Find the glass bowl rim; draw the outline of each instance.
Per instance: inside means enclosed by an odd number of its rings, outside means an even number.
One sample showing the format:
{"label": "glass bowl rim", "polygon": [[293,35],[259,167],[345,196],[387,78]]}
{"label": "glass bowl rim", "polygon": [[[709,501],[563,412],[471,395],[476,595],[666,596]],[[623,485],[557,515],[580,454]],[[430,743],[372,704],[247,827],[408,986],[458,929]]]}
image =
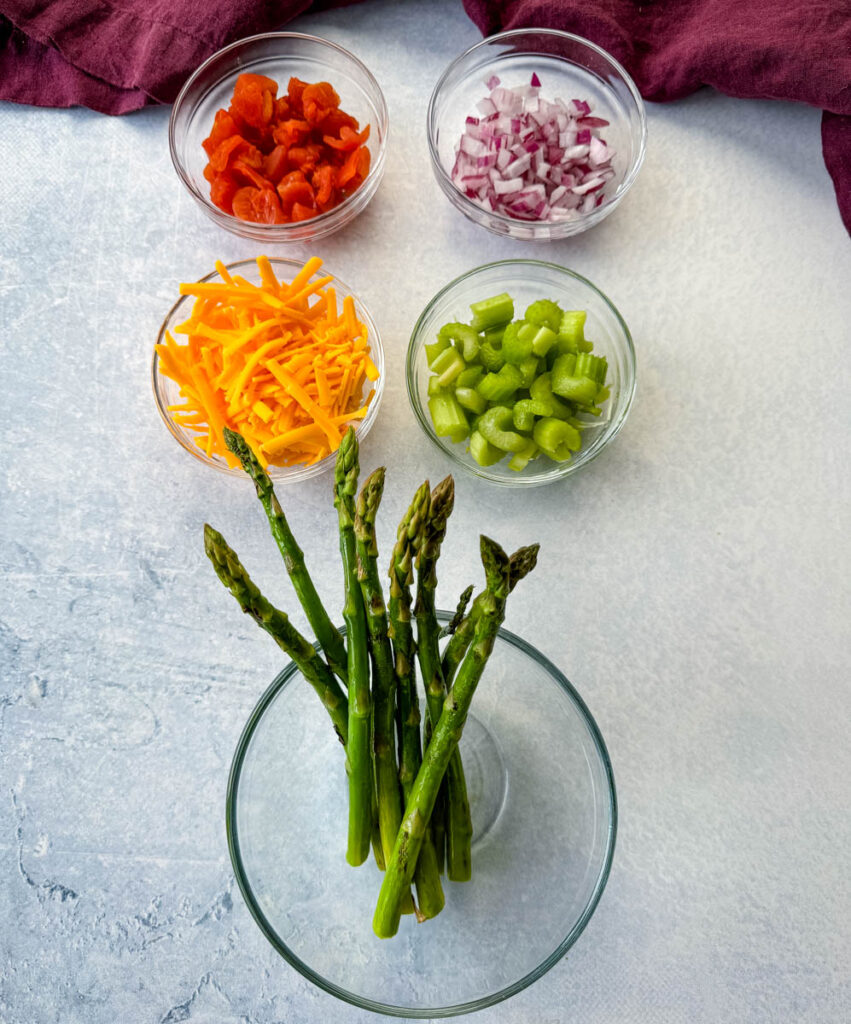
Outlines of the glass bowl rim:
{"label": "glass bowl rim", "polygon": [[[389,115],[385,96],[374,75],[360,59],[344,47],[330,40],[308,33],[280,31],[254,34],[237,40],[217,50],[199,65],[185,81],[172,106],[168,127],[169,152],[173,166],[181,181],[195,200],[200,202],[223,225],[229,223],[239,224],[248,223],[253,230],[267,233],[269,241],[279,241],[295,228],[304,229],[305,225],[326,225],[341,217],[340,211],[348,211],[361,192],[379,181],[383,175],[389,129]],[[177,116],[183,107],[189,90],[213,62],[233,51],[269,39],[283,40],[288,39],[306,40],[317,43],[339,54],[356,65],[374,88],[378,98],[379,128],[376,158],[361,186],[335,207],[305,221],[285,224],[266,224],[259,222],[244,222],[220,209],[191,180],[178,154],[175,137]]]}
{"label": "glass bowl rim", "polygon": [[[161,344],[168,324],[180,305],[192,297],[180,295],[166,313],[159,328],[151,359],[151,384],[157,409],[168,431],[181,447],[202,464],[228,476],[236,477],[244,475],[241,469],[217,462],[210,458],[196,446],[186,443],[167,411],[160,389],[159,357],[155,345]],[[370,335],[370,349],[377,355],[376,366],[382,371],[374,384],[375,393],[366,415],[356,428],[356,433],[361,441],[375,422],[384,390],[386,374],[384,347],[378,329],[368,309],[346,282],[341,279],[333,269],[329,269],[324,262],[320,270],[333,277],[335,285],[343,287],[360,307]],[[336,457],[336,453],[332,452],[317,463],[295,469],[291,472],[277,473],[278,469],[286,471],[292,467],[270,467],[270,475],[274,483],[284,485],[301,482],[324,473]],[[282,264],[299,269],[306,263],[293,257],[267,256],[271,265]],[[257,257],[251,257],[223,265],[227,271],[257,266]],[[193,283],[203,283],[221,275],[215,268]]]}
{"label": "glass bowl rim", "polygon": [[[455,184],[440,159],[435,140],[434,127],[437,99],[448,78],[462,60],[481,47],[517,36],[533,34],[553,37],[580,43],[597,53],[619,73],[626,85],[638,112],[640,127],[640,137],[637,155],[614,196],[608,201],[573,220],[561,222],[566,225],[596,222],[613,211],[633,185],[645,159],[647,138],[647,119],[644,101],[632,77],[613,55],[587,38],[561,30],[529,26],[509,30],[485,37],[459,55],[446,67],[434,87],[428,105],[426,118],[428,143],[430,158],[444,193],[450,188],[453,195],[458,197],[464,211],[469,211],[477,223],[477,215],[485,213],[508,228],[558,228],[561,224],[544,221],[525,221],[510,217],[497,211],[487,211],[467,197]],[[512,235],[509,229],[505,234]]]}
{"label": "glass bowl rim", "polygon": [[[422,429],[434,446],[465,471],[498,486],[515,487],[541,486],[563,479],[592,462],[603,452],[622,429],[634,400],[636,384],[636,358],[634,345],[629,328],[616,306],[600,288],[582,275],[568,268],[550,261],[527,258],[519,258],[494,261],[474,268],[455,278],[438,291],[427,303],[413,327],[406,355],[406,385],[409,402]],[[511,477],[490,473],[488,467],[467,464],[456,451],[437,436],[425,413],[414,385],[415,368],[414,361],[418,354],[419,346],[415,349],[415,343],[426,318],[438,301],[454,288],[475,275],[494,268],[505,266],[519,266],[550,269],[572,278],[587,287],[599,297],[614,316],[623,336],[628,374],[627,388],[619,393],[625,394],[625,404],[616,422],[612,423],[603,443],[593,453],[584,459],[556,464],[550,473],[524,477],[522,471]]]}
{"label": "glass bowl rim", "polygon": [[[279,937],[256,900],[242,861],[236,823],[236,805],[241,773],[251,740],[267,709],[277,695],[299,673],[296,665],[291,661],[281,670],[256,703],[241,732],[231,764],[226,793],[225,822],[230,860],[239,889],[253,919],[276,952],[304,977],[322,990],[351,1005],[385,1015],[413,1019],[443,1018],[463,1015],[498,1004],[523,990],[539,979],[561,960],[575,943],[593,915],[604,891],[611,871],[618,829],[617,795],[610,757],[600,729],[583,699],[567,678],[547,656],[515,633],[500,626],[498,637],[528,657],[544,670],[552,683],[565,693],[590,734],[607,782],[609,823],[605,855],[588,902],[562,942],[535,968],[516,981],[494,993],[463,1003],[434,1008],[418,1009],[383,1003],[350,992],[323,977],[297,956]],[[453,613],[437,609],[438,620],[445,623],[451,619]],[[338,628],[344,637],[347,632],[344,625]],[[317,641],[313,647],[321,654],[321,646]]]}

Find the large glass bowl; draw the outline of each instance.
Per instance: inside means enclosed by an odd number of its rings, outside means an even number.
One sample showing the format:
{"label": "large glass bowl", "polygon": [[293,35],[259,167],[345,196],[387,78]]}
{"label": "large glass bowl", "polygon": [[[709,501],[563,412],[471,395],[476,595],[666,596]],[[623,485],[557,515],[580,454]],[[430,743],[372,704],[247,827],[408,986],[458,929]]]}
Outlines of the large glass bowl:
{"label": "large glass bowl", "polygon": [[[628,73],[611,55],[589,40],[558,30],[526,28],[504,32],[487,38],[470,48],[447,67],[432,92],[427,117],[428,142],[433,171],[441,188],[455,207],[471,220],[493,232],[521,240],[548,241],[573,236],[595,225],[614,211],[634,183],[644,158],[647,132],[644,102]],[[466,117],[477,114],[476,104],[488,94],[485,83],[493,74],[507,87],[527,86],[535,72],[542,82],[541,98],[581,99],[590,102],[593,115],[610,121],[601,134],[615,154],[612,165],[616,175],[605,187],[606,199],[599,207],[574,219],[556,222],[528,222],[486,210],[464,195],[452,181],[451,173]]]}
{"label": "large glass bowl", "polygon": [[[373,75],[353,54],[326,39],[293,32],[273,32],[241,39],[218,51],[199,67],[186,82],[174,103],[169,125],[169,146],[175,170],[192,198],[212,221],[238,235],[268,243],[313,242],[338,230],[363,211],[376,192],[384,172],[388,124],[386,101]],[[248,72],[265,75],[279,83],[279,94],[284,91],[291,75],[308,82],[329,81],[341,98],[341,109],[372,128],[367,145],[371,154],[371,166],[364,183],[338,206],[303,223],[263,224],[244,221],[221,210],[210,200],[210,186],[202,174],[208,158],[201,144],[210,132],[217,109],[228,107],[238,75]]]}
{"label": "large glass bowl", "polygon": [[[174,420],[168,407],[181,402],[180,389],[174,381],[160,372],[158,352],[154,347],[151,368],[151,382],[158,411],[166,427],[181,447],[200,462],[219,471],[237,476],[244,476],[243,469],[229,466],[223,458],[217,455],[207,456],[194,441],[196,434]],[[370,390],[374,391],[366,416],[353,424],[358,437],[362,441],[375,421],[383,394],[385,381],[384,353],[379,333],[367,309],[346,284],[337,277],[327,265],[323,265],[313,277],[334,276],[333,285],[340,307],[346,296],[353,296],[358,319],[366,326],[370,355],[379,375],[374,383],[366,382],[361,397],[364,401]],[[337,453],[332,453],[313,465],[269,466],[268,473],[277,483],[296,483],[323,473],[334,465]],[[156,344],[164,343],[166,333],[189,317],[194,301],[193,296],[182,296],[169,310],[160,328]],[[278,280],[285,282],[291,281],[304,265],[302,261],[280,258],[269,258]],[[256,285],[262,282],[254,259],[235,262],[227,265],[226,269],[233,274],[239,274]],[[204,282],[221,280],[219,273],[215,271],[200,279]],[[178,344],[182,336],[177,336]]]}
{"label": "large glass bowl", "polygon": [[316,694],[292,664],[285,668],[264,694],[244,728],[232,764],[227,797],[227,830],[234,873],[249,909],[270,943],[294,968],[319,987],[345,1001],[373,1011],[416,1019],[459,1015],[497,1003],[529,986],[560,960],[578,938],[598,903],[610,870],[616,837],[616,799],[612,771],[603,738],[578,692],[548,659],[516,635],[501,629],[460,743],[473,815],[472,881],[458,885],[445,881],[446,907],[438,917],[422,924],[404,915],[396,938],[380,941],[371,928],[381,877],[372,857],[358,869],[346,864],[347,790],[343,752]]}
{"label": "large glass bowl", "polygon": [[[419,423],[430,440],[458,466],[489,482],[512,487],[538,486],[560,480],[580,470],[600,454],[619,432],[632,405],[635,387],[635,354],[629,329],[616,308],[604,293],[582,276],[556,264],[532,260],[507,260],[479,266],[449,283],[428,303],[414,327],[408,349],[406,367],[408,396]],[[520,317],[530,303],[539,299],[553,299],[565,309],[587,310],[585,337],[594,343],[594,353],[608,359],[607,385],[612,391],[600,418],[583,431],[583,446],[568,461],[557,463],[540,454],[520,472],[508,469],[508,458],[490,467],[479,466],[467,450],[467,442],[455,443],[436,434],[427,405],[429,375],[425,345],[434,341],[440,328],[446,323],[471,321],[470,304],[507,291],[515,300],[515,317]]]}

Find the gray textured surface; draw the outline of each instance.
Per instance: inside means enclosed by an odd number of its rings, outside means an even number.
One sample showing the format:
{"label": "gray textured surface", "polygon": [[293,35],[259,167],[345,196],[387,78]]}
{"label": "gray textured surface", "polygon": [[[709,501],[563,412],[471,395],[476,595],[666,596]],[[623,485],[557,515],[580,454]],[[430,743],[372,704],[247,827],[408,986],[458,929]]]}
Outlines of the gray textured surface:
{"label": "gray textured surface", "polygon": [[[586,698],[608,741],[619,786],[622,828],[611,881],[598,911],[573,953],[532,989],[477,1018],[484,1024],[720,1021],[840,1023],[849,1015],[849,558],[848,405],[851,258],[820,155],[818,114],[809,109],[704,95],[651,111],[646,168],[622,208],[590,235],[544,249],[494,239],[455,214],[430,177],[423,126],[430,85],[450,56],[477,37],[456,3],[374,3],[300,21],[348,45],[370,65],[388,94],[392,131],[386,179],[368,212],[320,251],[360,293],[383,329],[390,373],[382,413],[365,446],[364,462],[389,465],[386,529],[421,476],[447,469],[418,433],[403,390],[403,357],[408,330],[427,299],[450,277],[486,260],[512,254],[551,256],[591,278],[610,295],[634,330],[640,387],[631,419],[610,452],[568,484],[523,497],[459,479],[458,510],[439,597],[449,604],[474,568],[459,538],[483,527],[511,545],[540,538],[543,564],[507,623],[557,661]],[[181,193],[167,156],[165,109],[121,118],[0,107],[2,393],[0,659],[0,1019],[5,1023],[298,1024],[369,1019],[311,988],[269,949],[236,893],[224,843],[223,802],[230,756],[245,717],[279,665],[275,649],[237,612],[203,560],[200,529],[207,517],[224,530],[273,597],[289,600],[250,488],[193,464],[158,421],[147,378],[153,337],[179,282],[257,250],[208,224]],[[309,539],[335,527],[326,478],[287,494],[293,527]],[[331,598],[339,589],[333,545],[306,544],[319,586]]]}

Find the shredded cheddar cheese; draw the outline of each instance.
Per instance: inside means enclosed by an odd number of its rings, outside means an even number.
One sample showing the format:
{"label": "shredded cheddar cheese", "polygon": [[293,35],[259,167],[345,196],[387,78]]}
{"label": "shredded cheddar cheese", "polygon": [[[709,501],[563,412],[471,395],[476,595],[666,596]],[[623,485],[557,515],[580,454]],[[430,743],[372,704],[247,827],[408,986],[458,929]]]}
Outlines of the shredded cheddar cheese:
{"label": "shredded cheddar cheese", "polygon": [[[242,434],[265,465],[312,465],[336,450],[347,427],[365,417],[379,373],[371,358],[366,326],[358,319],[353,299],[347,295],[339,308],[332,275],[317,276],[323,261],[311,257],[289,283],[279,281],[267,256],[257,258],[260,286],[229,272],[220,261],[215,266],[221,281],[180,284],[180,294],[195,297],[190,317],[165,334],[165,342],[156,346],[160,372],[178,384],[182,401],[167,407],[175,423],[193,433],[196,445],[209,456],[223,457],[232,467],[239,463],[225,445],[222,432],[226,426]],[[174,335],[185,336],[186,344],[178,344]]]}

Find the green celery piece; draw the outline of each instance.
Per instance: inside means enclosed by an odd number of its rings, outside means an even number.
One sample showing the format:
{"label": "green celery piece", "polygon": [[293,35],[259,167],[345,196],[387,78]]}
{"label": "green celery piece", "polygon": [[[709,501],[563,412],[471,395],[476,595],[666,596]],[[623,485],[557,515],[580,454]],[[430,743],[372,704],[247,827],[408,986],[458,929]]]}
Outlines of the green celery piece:
{"label": "green celery piece", "polygon": [[433,375],[429,377],[427,391],[429,397],[443,393],[445,390],[440,381],[439,377]]}
{"label": "green celery piece", "polygon": [[[458,351],[454,348],[449,350],[452,358],[448,361],[446,366],[439,374],[438,379],[441,385],[445,387],[452,385],[463,370],[466,369],[466,364]],[[443,354],[440,355],[439,359],[443,359]]]}
{"label": "green celery piece", "polygon": [[429,398],[428,405],[436,435],[450,438],[453,442],[457,443],[465,439],[469,434],[469,425],[463,409],[452,393],[446,392]]}
{"label": "green celery piece", "polygon": [[522,381],[520,370],[506,363],[498,373],[488,373],[477,386],[477,390],[481,396],[490,402],[501,402],[511,397],[521,385]]}
{"label": "green celery piece", "polygon": [[607,400],[610,397],[611,393],[610,389],[606,386],[601,386],[598,390],[596,398],[596,403],[601,404]]}
{"label": "green celery piece", "polygon": [[468,363],[473,361],[477,358],[481,340],[477,332],[471,327],[462,323],[448,323],[441,328],[438,337],[453,343],[455,347],[463,356],[464,360]]}
{"label": "green celery piece", "polygon": [[547,326],[543,325],[538,328],[533,337],[531,343],[531,350],[534,355],[540,357],[545,356],[556,343],[558,339],[557,334]]}
{"label": "green celery piece", "polygon": [[483,367],[477,365],[468,367],[457,376],[455,383],[456,387],[473,388],[477,385],[484,375],[485,371]]}
{"label": "green celery piece", "polygon": [[584,327],[588,316],[585,310],[573,310],[563,312],[558,329],[558,348],[560,353],[580,351],[580,343],[584,341]]}
{"label": "green celery piece", "polygon": [[471,304],[470,308],[473,315],[471,326],[475,331],[481,331],[500,326],[510,322],[514,316],[514,301],[508,293],[502,293],[490,298]]}
{"label": "green celery piece", "polygon": [[429,367],[432,367],[433,361],[444,351],[449,347],[449,343],[448,339],[441,339],[438,334],[438,338],[435,342],[427,344],[424,347]]}
{"label": "green celery piece", "polygon": [[479,416],[487,410],[487,401],[479,392],[472,388],[456,387],[455,392],[455,397],[461,406]]}
{"label": "green celery piece", "polygon": [[578,376],[584,376],[596,381],[599,384],[604,384],[607,370],[607,362],[604,357],[600,357],[584,352],[580,352],[576,357],[576,363],[573,371],[573,375]]}
{"label": "green celery piece", "polygon": [[514,321],[505,328],[502,343],[502,352],[506,362],[515,365],[519,364],[532,355],[532,338],[521,336],[521,328],[527,325],[522,321]]}
{"label": "green celery piece", "polygon": [[483,367],[491,372],[498,372],[505,364],[505,358],[501,350],[495,347],[490,342],[486,342],[481,345],[479,352],[479,359]]}
{"label": "green celery piece", "polygon": [[539,449],[533,439],[529,439],[525,448],[513,454],[508,463],[509,468],[514,471],[522,471],[537,453]]}
{"label": "green celery piece", "polygon": [[513,425],[512,409],[506,406],[494,406],[480,417],[478,423],[478,432],[493,446],[504,451],[518,452],[524,449],[530,439],[509,428]]}
{"label": "green celery piece", "polygon": [[540,363],[538,358],[534,356],[530,356],[518,365],[517,368],[521,376],[521,387],[526,388],[530,386],[538,374]]}
{"label": "green celery piece", "polygon": [[531,398],[537,401],[550,404],[552,408],[551,416],[561,419],[565,419],[573,414],[573,406],[562,401],[553,394],[551,373],[547,372],[538,376],[532,383],[529,388]]}
{"label": "green celery piece", "polygon": [[553,393],[582,405],[593,405],[596,397],[598,386],[596,379],[582,375],[577,375],[575,371],[577,359],[571,352],[560,356],[556,359],[551,372],[551,385]]}
{"label": "green celery piece", "polygon": [[484,467],[491,466],[498,462],[503,458],[505,453],[492,445],[476,430],[470,436],[469,450],[471,455],[478,464]]}
{"label": "green celery piece", "polygon": [[528,322],[537,326],[545,326],[555,333],[559,331],[563,315],[561,308],[554,300],[542,299],[534,302],[527,308],[524,316]]}
{"label": "green celery piece", "polygon": [[581,439],[579,431],[563,420],[548,417],[539,420],[534,426],[533,437],[535,442],[545,454],[555,461],[567,461],[571,456],[571,451],[578,451],[581,446]]}
{"label": "green celery piece", "polygon": [[512,410],[514,426],[519,430],[529,432],[533,430],[536,417],[548,417],[552,416],[553,407],[551,402],[537,401],[533,399],[522,399],[515,402]]}
{"label": "green celery piece", "polygon": [[501,347],[505,328],[503,325],[498,327],[488,328],[483,333],[484,340],[497,348]]}
{"label": "green celery piece", "polygon": [[439,375],[446,369],[454,364],[457,359],[460,358],[458,352],[450,345],[449,345],[437,355],[430,365],[432,372]]}

